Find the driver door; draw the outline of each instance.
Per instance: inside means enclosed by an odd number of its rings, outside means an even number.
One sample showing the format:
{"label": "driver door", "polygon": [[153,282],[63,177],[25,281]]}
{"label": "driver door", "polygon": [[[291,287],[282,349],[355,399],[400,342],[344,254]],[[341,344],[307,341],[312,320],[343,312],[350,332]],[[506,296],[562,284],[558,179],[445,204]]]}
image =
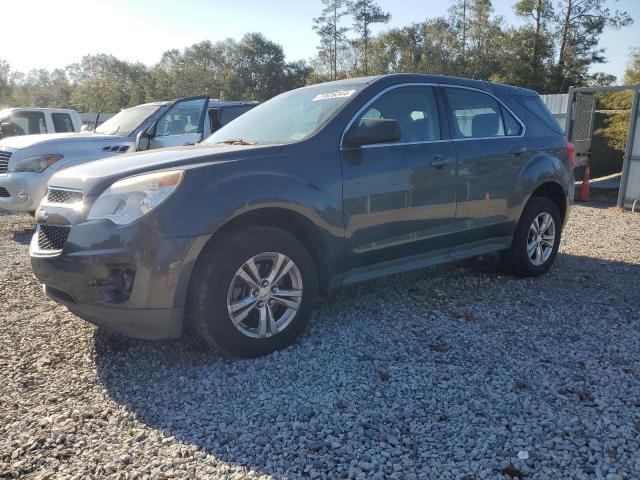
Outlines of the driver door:
{"label": "driver door", "polygon": [[165,111],[157,121],[152,129],[149,145],[149,149],[170,147],[188,145],[193,145],[200,142],[203,138],[204,127],[209,98],[207,95],[200,97],[194,97],[177,100]]}

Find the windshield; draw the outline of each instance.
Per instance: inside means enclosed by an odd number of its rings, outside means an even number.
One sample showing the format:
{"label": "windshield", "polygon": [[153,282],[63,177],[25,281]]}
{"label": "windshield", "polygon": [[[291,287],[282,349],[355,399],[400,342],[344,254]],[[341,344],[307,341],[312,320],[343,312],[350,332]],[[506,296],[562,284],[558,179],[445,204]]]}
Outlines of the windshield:
{"label": "windshield", "polygon": [[207,138],[204,143],[212,144],[224,142],[257,143],[291,143],[304,140],[315,133],[336,113],[362,89],[363,84],[325,84],[291,91],[280,95],[252,109],[231,122]]}
{"label": "windshield", "polygon": [[159,109],[163,105],[153,104],[141,105],[123,110],[100,125],[94,132],[108,135],[114,135],[129,136],[133,132],[146,120]]}

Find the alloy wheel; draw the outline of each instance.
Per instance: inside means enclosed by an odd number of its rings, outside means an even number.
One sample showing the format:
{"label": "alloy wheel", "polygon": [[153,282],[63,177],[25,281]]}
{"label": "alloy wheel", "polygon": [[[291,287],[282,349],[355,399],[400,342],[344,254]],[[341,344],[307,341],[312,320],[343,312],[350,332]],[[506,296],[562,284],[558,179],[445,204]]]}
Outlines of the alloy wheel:
{"label": "alloy wheel", "polygon": [[556,234],[556,226],[553,218],[551,214],[547,212],[542,212],[534,218],[528,233],[527,244],[527,253],[533,265],[538,266],[542,266],[550,257],[554,249]]}
{"label": "alloy wheel", "polygon": [[303,288],[302,276],[298,267],[291,259],[282,253],[272,252],[266,252],[255,256],[246,261],[236,272],[229,287],[227,299],[227,306],[230,318],[234,326],[243,334],[252,338],[266,338],[271,337],[283,331],[292,322],[302,304]]}

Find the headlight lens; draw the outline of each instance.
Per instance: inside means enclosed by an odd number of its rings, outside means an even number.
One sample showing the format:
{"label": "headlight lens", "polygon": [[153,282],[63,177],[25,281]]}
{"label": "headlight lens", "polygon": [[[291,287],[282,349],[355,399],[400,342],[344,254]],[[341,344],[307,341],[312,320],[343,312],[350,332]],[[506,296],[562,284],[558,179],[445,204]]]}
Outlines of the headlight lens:
{"label": "headlight lens", "polygon": [[168,171],[141,175],[124,179],[114,183],[99,196],[88,215],[88,220],[107,218],[119,225],[129,224],[146,214],[166,200],[180,185],[183,175],[183,171]]}
{"label": "headlight lens", "polygon": [[14,172],[33,172],[40,173],[52,164],[61,159],[64,155],[54,154],[45,154],[43,155],[39,155],[17,160],[14,166]]}

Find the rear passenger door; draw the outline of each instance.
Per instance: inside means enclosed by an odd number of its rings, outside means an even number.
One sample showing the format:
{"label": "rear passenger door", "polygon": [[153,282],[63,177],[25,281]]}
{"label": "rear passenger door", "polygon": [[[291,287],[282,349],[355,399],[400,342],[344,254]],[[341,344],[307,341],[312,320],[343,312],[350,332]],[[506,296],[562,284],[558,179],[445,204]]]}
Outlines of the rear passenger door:
{"label": "rear passenger door", "polygon": [[347,235],[346,241],[347,249],[345,270],[350,271],[385,262],[402,262],[412,256],[446,256],[449,248],[448,237],[452,233],[455,216],[455,162],[452,142],[447,139],[445,123],[441,117],[436,87],[419,85],[405,85],[390,89],[376,97],[361,110],[350,125],[354,125],[368,118],[394,119],[400,124],[401,139],[393,143],[368,145],[357,148],[342,147],[343,193],[343,204]]}
{"label": "rear passenger door", "polygon": [[455,226],[456,242],[465,250],[476,247],[481,251],[485,246],[489,250],[496,247],[495,243],[509,242],[509,224],[514,216],[512,209],[518,206],[509,204],[522,167],[531,155],[524,137],[524,127],[514,114],[493,96],[481,91],[467,88],[446,86],[445,91],[453,139],[458,161],[458,170],[456,192],[457,201]]}

